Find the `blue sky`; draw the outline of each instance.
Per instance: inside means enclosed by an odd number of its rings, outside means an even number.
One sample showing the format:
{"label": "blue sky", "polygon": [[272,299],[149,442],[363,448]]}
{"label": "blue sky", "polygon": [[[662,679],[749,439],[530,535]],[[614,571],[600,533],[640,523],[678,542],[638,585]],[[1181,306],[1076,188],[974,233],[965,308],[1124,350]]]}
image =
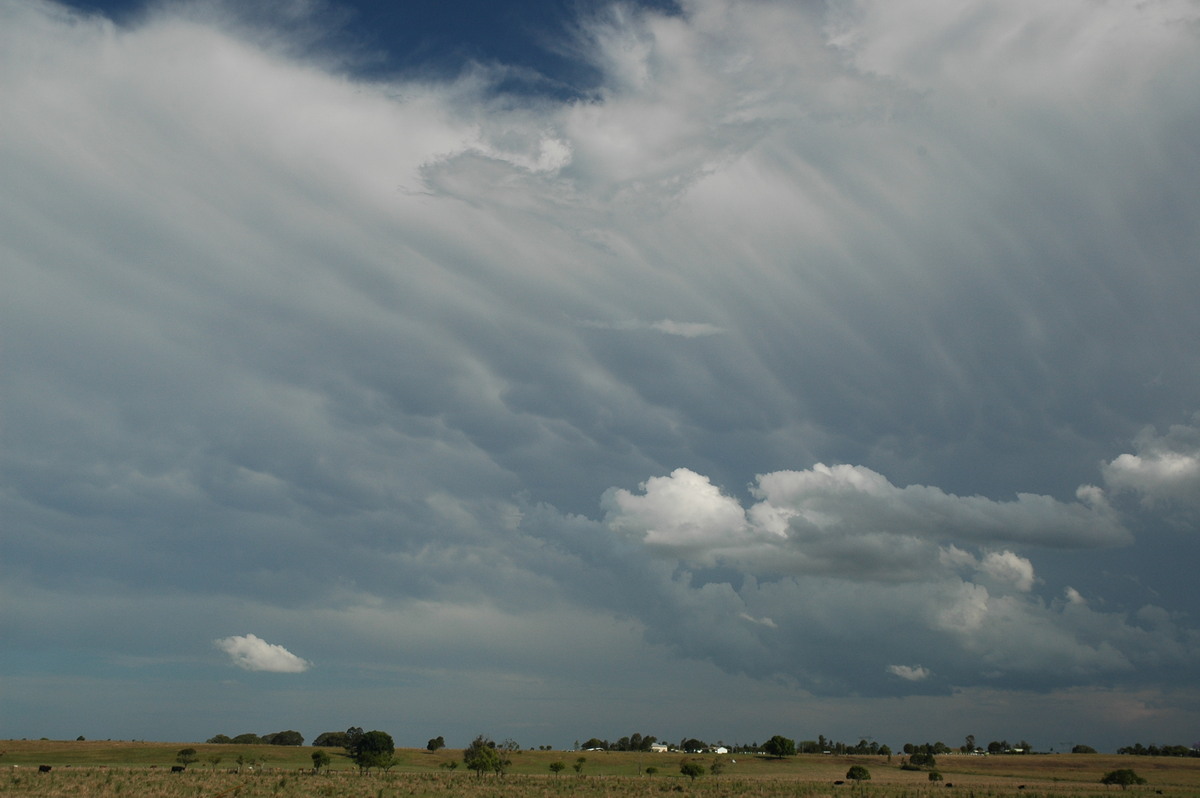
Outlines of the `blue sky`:
{"label": "blue sky", "polygon": [[1200,509],[1200,236],[1197,8],[1185,2],[771,2],[408,4],[161,2],[152,6],[0,0],[0,274],[0,691],[0,736],[198,740],[222,733],[383,728],[407,746],[441,735],[454,747],[481,733],[534,746],[634,733],[747,743],[781,735],[888,742],[1026,739],[1040,749],[1200,740],[1197,513]]}

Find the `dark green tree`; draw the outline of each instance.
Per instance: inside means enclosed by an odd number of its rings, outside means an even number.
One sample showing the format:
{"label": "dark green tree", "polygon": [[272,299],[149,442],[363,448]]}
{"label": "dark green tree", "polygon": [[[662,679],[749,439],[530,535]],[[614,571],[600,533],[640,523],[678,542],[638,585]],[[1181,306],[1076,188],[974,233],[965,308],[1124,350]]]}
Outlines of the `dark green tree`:
{"label": "dark green tree", "polygon": [[685,760],[681,763],[680,770],[681,774],[687,776],[693,781],[698,777],[704,775],[705,769],[703,765]]}
{"label": "dark green tree", "polygon": [[331,747],[346,748],[348,744],[349,740],[346,732],[338,731],[323,732],[315,739],[313,740],[312,745],[316,747]]}
{"label": "dark green tree", "polygon": [[313,768],[314,772],[319,772],[322,768],[327,767],[330,763],[331,759],[328,753],[322,750],[312,752],[311,757],[313,764]]}
{"label": "dark green tree", "polygon": [[199,760],[199,759],[196,749],[190,747],[179,750],[176,756],[176,761],[185,767]]}
{"label": "dark green tree", "polygon": [[560,761],[554,761],[549,764],[549,770],[553,772],[557,777],[561,771],[565,769],[566,766],[564,762]]}
{"label": "dark green tree", "polygon": [[209,738],[206,742],[209,744],[230,744],[234,741],[230,737],[224,734],[219,734]]}
{"label": "dark green tree", "polygon": [[847,779],[858,781],[870,780],[871,776],[868,769],[861,765],[853,765],[848,770],[845,777]]}
{"label": "dark green tree", "polygon": [[393,739],[388,733],[376,730],[360,734],[354,739],[353,748],[349,752],[352,759],[359,767],[361,771],[368,772],[372,768],[381,768],[386,770],[394,765],[394,754],[395,748]]}
{"label": "dark green tree", "polygon": [[933,769],[936,765],[936,759],[933,754],[919,751],[909,755],[908,761],[909,769],[919,769],[928,768]]}
{"label": "dark green tree", "polygon": [[933,770],[928,775],[928,780],[931,782],[938,782],[943,781],[943,775],[939,771]]}
{"label": "dark green tree", "polygon": [[362,727],[351,727],[344,732],[345,736],[344,746],[348,756],[353,756],[356,749],[358,741],[364,733]]}
{"label": "dark green tree", "polygon": [[271,745],[284,746],[302,746],[304,741],[303,736],[298,731],[290,730],[275,733],[264,737]]}
{"label": "dark green tree", "polygon": [[234,744],[245,745],[253,745],[262,744],[262,739],[259,735],[252,733],[244,733],[236,736],[230,742]]}
{"label": "dark green tree", "polygon": [[474,771],[481,777],[486,773],[491,772],[499,773],[501,769],[501,757],[497,750],[494,742],[480,734],[464,751],[463,760],[467,768]]}
{"label": "dark green tree", "polygon": [[1146,783],[1146,779],[1139,776],[1131,769],[1119,769],[1106,773],[1100,780],[1101,783],[1107,785],[1119,785],[1123,791],[1132,785],[1140,785]]}
{"label": "dark green tree", "polygon": [[1071,750],[1071,754],[1096,754],[1097,750],[1090,746],[1081,744],[1077,744]]}
{"label": "dark green tree", "polygon": [[443,736],[438,736],[438,737],[430,739],[427,743],[426,747],[429,752],[434,752],[446,746]]}
{"label": "dark green tree", "polygon": [[792,756],[796,754],[796,746],[794,740],[779,735],[775,735],[765,742],[763,746],[764,752],[773,757],[778,758],[782,758],[788,756]]}

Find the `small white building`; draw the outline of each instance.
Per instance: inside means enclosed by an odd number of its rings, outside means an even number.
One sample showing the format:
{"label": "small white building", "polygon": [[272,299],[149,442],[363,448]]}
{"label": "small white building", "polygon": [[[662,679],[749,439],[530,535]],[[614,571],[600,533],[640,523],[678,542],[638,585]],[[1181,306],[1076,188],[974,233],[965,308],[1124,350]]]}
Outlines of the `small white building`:
{"label": "small white building", "polygon": [[668,746],[664,744],[660,743],[655,743],[650,746],[650,752],[665,753],[669,751]]}

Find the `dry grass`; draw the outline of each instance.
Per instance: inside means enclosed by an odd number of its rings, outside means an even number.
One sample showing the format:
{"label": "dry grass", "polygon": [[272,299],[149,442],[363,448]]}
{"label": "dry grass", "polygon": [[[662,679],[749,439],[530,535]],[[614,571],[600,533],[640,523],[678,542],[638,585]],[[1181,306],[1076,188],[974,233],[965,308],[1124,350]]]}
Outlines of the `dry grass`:
{"label": "dry grass", "polygon": [[[693,782],[678,774],[681,755],[670,754],[528,751],[517,754],[509,776],[480,778],[462,770],[447,773],[439,764],[460,759],[461,751],[397,750],[398,765],[389,772],[363,776],[332,748],[334,767],[317,776],[309,772],[313,748],[162,743],[0,741],[0,796],[51,798],[62,796],[197,798],[232,796],[243,798],[669,798],[679,793],[681,798],[861,798],[1089,798],[1093,796],[1140,795],[1173,798],[1200,795],[1200,760],[1086,755],[1038,755],[997,757],[939,756],[939,770],[953,787],[929,783],[926,773],[906,771],[880,757],[799,756],[781,760],[739,755],[719,758],[726,766],[720,776],[707,775]],[[1102,773],[1122,767],[1133,768],[1150,783],[1124,792],[1098,784]],[[201,759],[184,773],[169,772],[178,749],[195,747]],[[854,763],[868,767],[872,780],[860,785],[834,785]],[[238,755],[266,761],[252,772],[229,772]],[[569,766],[560,776],[551,775],[547,765],[557,760]],[[586,757],[581,776],[570,769],[580,755]],[[717,757],[688,757],[710,767]],[[223,757],[215,768],[206,759],[213,754]],[[38,773],[39,764],[54,765],[51,773]],[[650,765],[659,769],[653,776],[643,773]]]}

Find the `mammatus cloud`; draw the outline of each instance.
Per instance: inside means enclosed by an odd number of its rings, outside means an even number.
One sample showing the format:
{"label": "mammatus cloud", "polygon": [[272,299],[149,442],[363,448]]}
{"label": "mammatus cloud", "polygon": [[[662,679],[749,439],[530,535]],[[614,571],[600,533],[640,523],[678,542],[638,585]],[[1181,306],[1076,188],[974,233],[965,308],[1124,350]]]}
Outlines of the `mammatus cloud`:
{"label": "mammatus cloud", "polygon": [[[351,697],[334,667],[424,668],[432,720],[454,715],[489,729],[497,711],[460,688],[474,678],[493,696],[496,672],[559,683],[568,697],[600,670],[627,686],[690,668],[716,684],[749,673],[774,712],[803,690],[835,698],[997,689],[1023,693],[1132,684],[1142,706],[1167,703],[1159,685],[1195,684],[1200,652],[1195,628],[1197,535],[1165,552],[1131,538],[1121,499],[1142,497],[1149,532],[1165,504],[1189,505],[1200,444],[1180,421],[1200,396],[1200,227],[1198,10],[1194,3],[685,0],[672,15],[624,5],[580,23],[579,58],[597,66],[597,90],[582,102],[495,96],[504,74],[484,66],[454,81],[364,82],[307,57],[307,44],[248,32],[235,15],[191,13],[166,0],[128,26],[35,0],[0,0],[0,314],[4,333],[0,512],[6,533],[0,592],[13,597],[23,620],[4,641],[53,666],[64,621],[95,651],[133,657],[173,635],[175,653],[194,649],[177,617],[239,617],[317,658],[333,718]],[[583,721],[571,700],[538,702],[547,721],[568,741]],[[1166,431],[1114,450],[1145,423]],[[888,669],[900,662],[929,672],[916,682]],[[85,693],[56,698],[76,718]],[[85,606],[94,624],[53,614]],[[743,727],[718,735],[761,733],[760,713]],[[337,623],[313,624],[311,607],[325,607]]]}
{"label": "mammatus cloud", "polygon": [[927,679],[931,676],[930,670],[921,666],[893,665],[889,665],[887,671],[897,676],[906,681],[913,682],[918,682]]}
{"label": "mammatus cloud", "polygon": [[246,670],[280,673],[298,673],[306,671],[311,667],[311,663],[293,654],[281,645],[271,644],[252,634],[242,636],[232,636],[214,641],[215,646],[230,655],[233,664]]}

